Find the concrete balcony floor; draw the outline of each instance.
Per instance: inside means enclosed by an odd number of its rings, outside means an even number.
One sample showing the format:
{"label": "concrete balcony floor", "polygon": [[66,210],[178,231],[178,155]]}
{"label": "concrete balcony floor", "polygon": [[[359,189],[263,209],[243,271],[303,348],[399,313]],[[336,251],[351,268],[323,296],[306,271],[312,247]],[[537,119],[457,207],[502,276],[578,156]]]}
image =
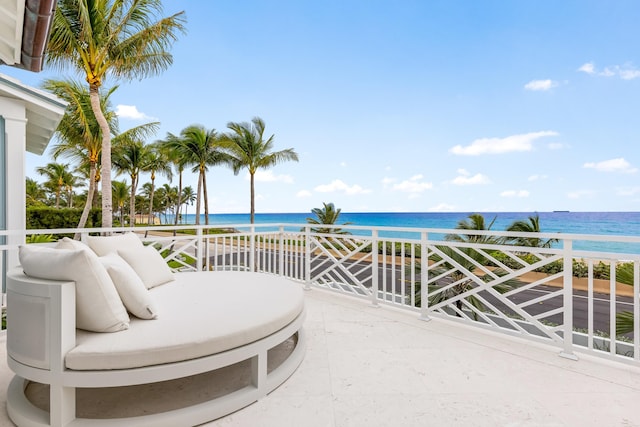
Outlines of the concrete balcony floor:
{"label": "concrete balcony floor", "polygon": [[[577,362],[559,357],[557,349],[458,325],[442,320],[420,321],[416,315],[387,308],[376,308],[365,302],[315,289],[306,293],[308,313],[306,324],[308,342],[305,360],[289,380],[265,398],[235,413],[205,425],[216,426],[496,426],[640,426],[640,368],[633,367],[584,356]],[[0,426],[12,426],[6,414],[6,389],[12,375],[6,365],[4,341],[0,356]]]}

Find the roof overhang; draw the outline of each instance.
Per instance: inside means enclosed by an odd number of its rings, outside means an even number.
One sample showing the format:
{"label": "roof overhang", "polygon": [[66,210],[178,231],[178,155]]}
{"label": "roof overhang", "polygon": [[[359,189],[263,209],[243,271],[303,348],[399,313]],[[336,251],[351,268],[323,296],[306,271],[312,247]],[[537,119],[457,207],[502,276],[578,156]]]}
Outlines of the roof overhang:
{"label": "roof overhang", "polygon": [[57,0],[0,0],[0,63],[36,72],[42,71],[44,56]]}
{"label": "roof overhang", "polygon": [[57,127],[64,114],[67,103],[63,101],[51,94],[23,84],[17,80],[0,73],[0,97],[18,100],[25,104],[26,112],[26,150],[35,154],[42,154],[45,150]]}

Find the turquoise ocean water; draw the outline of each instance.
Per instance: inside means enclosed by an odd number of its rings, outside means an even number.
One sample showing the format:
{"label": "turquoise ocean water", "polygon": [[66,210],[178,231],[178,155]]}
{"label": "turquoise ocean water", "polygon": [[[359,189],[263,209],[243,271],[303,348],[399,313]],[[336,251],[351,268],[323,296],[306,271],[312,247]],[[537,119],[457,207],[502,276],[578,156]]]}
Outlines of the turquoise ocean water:
{"label": "turquoise ocean water", "polygon": [[[566,212],[538,212],[542,232],[558,232],[570,234],[585,234],[635,236],[640,236],[640,212]],[[339,223],[349,222],[353,225],[364,226],[454,229],[458,222],[466,218],[471,213],[357,213],[341,212]],[[577,249],[620,252],[640,254],[640,244],[611,242],[578,241],[573,245]],[[312,213],[257,213],[255,219],[256,224],[284,223],[305,224],[308,217],[312,217]],[[523,220],[535,213],[519,212],[481,212],[488,224],[495,216],[496,220],[491,229],[502,231],[514,221]],[[210,214],[210,224],[221,225],[246,224],[250,222],[249,214]],[[381,233],[381,237],[419,238],[418,234],[389,231]],[[194,214],[183,215],[183,224],[195,224]],[[361,234],[356,229],[352,234]],[[202,215],[200,223],[205,223]]]}

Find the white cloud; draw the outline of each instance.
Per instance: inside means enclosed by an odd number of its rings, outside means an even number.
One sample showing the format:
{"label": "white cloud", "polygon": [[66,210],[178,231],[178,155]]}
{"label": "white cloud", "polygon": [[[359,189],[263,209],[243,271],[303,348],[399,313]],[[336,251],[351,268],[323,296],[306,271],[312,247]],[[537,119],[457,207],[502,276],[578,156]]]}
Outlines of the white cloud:
{"label": "white cloud", "polygon": [[595,192],[592,190],[576,190],[578,191],[569,192],[567,195],[568,198],[573,199],[577,199],[585,197],[591,197],[595,195]]}
{"label": "white cloud", "polygon": [[[258,170],[255,174],[255,182],[276,182],[293,183],[293,178],[289,175],[284,174],[282,175],[274,175],[272,170]],[[244,180],[249,180],[251,176],[247,173]]]}
{"label": "white cloud", "polygon": [[564,144],[560,143],[550,143],[546,146],[551,150],[559,150],[563,148],[564,148]]}
{"label": "white cloud", "polygon": [[455,206],[445,203],[441,203],[427,210],[430,212],[452,212],[455,210]]}
{"label": "white cloud", "polygon": [[385,188],[389,186],[393,183],[397,181],[398,180],[394,178],[384,177],[381,182]]}
{"label": "white cloud", "polygon": [[630,80],[635,79],[640,77],[640,70],[636,69],[620,69],[619,72],[620,77],[625,80]]}
{"label": "white cloud", "polygon": [[639,170],[633,167],[623,158],[617,158],[599,162],[589,162],[584,164],[583,167],[586,168],[594,169],[601,172],[610,172],[631,173],[635,173]]}
{"label": "white cloud", "polygon": [[640,77],[640,70],[630,64],[620,65],[615,65],[606,67],[601,71],[597,71],[593,62],[582,64],[582,66],[577,70],[592,75],[607,77],[618,77],[624,80],[632,80]]}
{"label": "white cloud", "polygon": [[483,138],[475,140],[469,145],[464,147],[458,144],[449,150],[452,153],[458,155],[468,155],[472,156],[484,154],[498,154],[510,152],[520,152],[531,151],[533,148],[533,142],[538,139],[544,137],[555,136],[559,134],[554,131],[541,131],[529,133],[513,135],[503,138]]}
{"label": "white cloud", "polygon": [[393,185],[392,189],[396,191],[406,192],[411,193],[419,193],[432,188],[433,184],[430,182],[426,182],[422,181],[423,175],[419,174],[415,175],[409,179]]}
{"label": "white cloud", "polygon": [[529,197],[529,191],[525,190],[507,190],[500,193],[500,196],[512,198],[512,197],[523,198]]}
{"label": "white cloud", "polygon": [[594,74],[595,72],[595,68],[593,62],[583,64],[579,69],[578,67],[578,71],[584,72],[588,74]]}
{"label": "white cloud", "polygon": [[535,174],[528,177],[528,181],[532,182],[535,181],[546,179],[549,177],[546,175],[539,175]]}
{"label": "white cloud", "polygon": [[116,106],[116,112],[115,110],[116,115],[120,118],[135,120],[147,120],[156,121],[157,119],[147,115],[139,111],[136,106],[132,105],[123,105],[121,104]]}
{"label": "white cloud", "polygon": [[640,194],[640,187],[622,187],[617,189],[616,194],[620,196],[633,196],[637,194]]}
{"label": "white cloud", "polygon": [[490,179],[486,176],[480,173],[478,173],[472,176],[467,172],[463,170],[458,171],[462,174],[457,177],[453,179],[452,183],[455,185],[465,186],[463,185],[481,185],[491,183]]}
{"label": "white cloud", "polygon": [[312,194],[310,191],[306,190],[301,190],[296,193],[296,197],[301,198],[306,198],[311,196]]}
{"label": "white cloud", "polygon": [[323,193],[343,192],[348,195],[362,194],[366,194],[371,193],[371,190],[362,188],[362,187],[356,184],[351,186],[348,185],[342,181],[337,179],[328,184],[322,184],[315,187],[315,191]]}
{"label": "white cloud", "polygon": [[524,89],[532,91],[547,91],[553,88],[558,86],[558,83],[549,79],[544,80],[533,80],[524,85]]}

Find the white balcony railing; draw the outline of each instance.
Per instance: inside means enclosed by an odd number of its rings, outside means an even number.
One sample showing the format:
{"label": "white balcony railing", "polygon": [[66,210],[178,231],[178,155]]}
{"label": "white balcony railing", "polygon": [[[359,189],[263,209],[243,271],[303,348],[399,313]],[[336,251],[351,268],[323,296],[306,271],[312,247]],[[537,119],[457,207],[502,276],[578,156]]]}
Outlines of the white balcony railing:
{"label": "white balcony railing", "polygon": [[[227,225],[223,231],[217,226],[144,227],[134,229],[144,241],[155,246],[175,271],[227,270],[256,271],[281,275],[303,283],[307,289],[318,287],[354,297],[368,299],[373,305],[388,305],[415,312],[422,320],[439,317],[557,346],[561,355],[571,358],[582,352],[634,364],[640,364],[640,305],[638,301],[640,278],[640,237],[536,233],[535,237],[558,240],[551,249],[495,243],[497,237],[533,237],[523,233],[381,227],[338,226],[332,233],[314,233],[308,224]],[[56,239],[63,235],[97,233],[96,229],[1,231],[0,235],[19,239],[23,236],[51,235]],[[626,252],[578,249],[584,242],[608,244],[616,243],[630,249]],[[0,261],[4,270],[15,258],[16,245],[2,245]],[[456,234],[463,237],[462,242],[444,239],[446,234]],[[121,232],[131,229],[118,228],[98,231]],[[624,322],[627,333],[615,334]]]}

